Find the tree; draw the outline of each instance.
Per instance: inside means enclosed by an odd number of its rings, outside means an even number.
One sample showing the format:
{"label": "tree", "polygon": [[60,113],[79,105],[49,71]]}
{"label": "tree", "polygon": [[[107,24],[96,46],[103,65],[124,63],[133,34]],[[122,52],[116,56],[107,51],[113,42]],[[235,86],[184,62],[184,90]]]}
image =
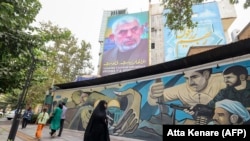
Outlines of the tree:
{"label": "tree", "polygon": [[56,25],[54,25],[50,22],[46,23],[41,23],[41,27],[39,33],[39,34],[43,35],[45,39],[47,39],[48,43],[43,48],[44,52],[46,52],[46,54],[44,54],[44,59],[47,60],[48,70],[47,70],[49,75],[52,79],[56,80],[55,83],[62,83],[71,82],[75,79],[77,75],[82,75],[91,74],[93,70],[93,65],[92,67],[91,61],[92,57],[90,53],[91,46],[90,44],[85,42],[86,41],[81,41],[80,47],[78,44],[78,40],[74,37],[69,29],[65,28],[61,28]]}
{"label": "tree", "polygon": [[[197,24],[192,21],[192,17],[193,13],[192,8],[193,5],[201,3],[205,1],[206,0],[163,0],[162,3],[162,4],[167,11],[164,15],[166,17],[166,21],[164,25],[168,27],[169,29],[177,31],[179,30],[183,30],[185,27],[190,28],[194,28]],[[245,9],[249,7],[250,5],[250,0],[245,0],[245,2],[243,6]],[[229,0],[231,4],[236,4],[240,1],[238,0]]]}
{"label": "tree", "polygon": [[42,43],[41,38],[31,32],[35,29],[29,25],[33,22],[41,7],[41,5],[38,0],[29,1],[25,0],[2,0],[0,3],[0,57],[1,55],[0,62],[0,92],[5,93],[11,92],[17,88],[22,89],[24,82],[26,78],[26,72],[28,69],[32,59],[28,49],[34,50],[39,47]]}
{"label": "tree", "polygon": [[[55,83],[64,83],[73,81],[77,75],[91,74],[93,70],[93,67],[90,61],[91,57],[90,53],[91,45],[82,40],[79,48],[77,40],[68,29],[63,29],[56,26],[52,26],[52,24],[45,24],[40,28],[31,26],[41,7],[41,5],[38,0],[2,0],[0,3],[0,59],[0,93],[5,94],[5,101],[14,104],[11,106],[15,107],[26,82],[27,74],[33,61],[36,60],[34,72],[25,101],[25,103],[31,106],[41,102],[44,100],[44,95],[55,79]],[[39,62],[42,60],[46,60],[47,67],[44,67],[44,62]],[[32,51],[34,55],[30,55]]]}

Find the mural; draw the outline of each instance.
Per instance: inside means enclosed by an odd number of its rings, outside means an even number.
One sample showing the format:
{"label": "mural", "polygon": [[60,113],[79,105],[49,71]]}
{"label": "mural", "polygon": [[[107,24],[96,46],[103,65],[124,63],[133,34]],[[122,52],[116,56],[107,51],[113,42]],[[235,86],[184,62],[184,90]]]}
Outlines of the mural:
{"label": "mural", "polygon": [[[161,78],[150,79],[142,81],[114,84],[109,86],[103,87],[62,90],[55,91],[54,96],[54,105],[64,100],[68,108],[65,124],[66,128],[78,130],[85,130],[91,114],[95,106],[100,99],[106,100],[108,103],[109,129],[111,135],[121,136],[152,141],[162,141],[162,125],[168,124],[171,125],[175,124],[182,125],[203,125],[226,124],[249,124],[250,116],[248,111],[250,107],[250,81],[249,77],[250,67],[250,60],[237,61],[230,64],[218,65],[217,67],[205,68],[201,68],[197,70],[188,70],[178,74],[170,75],[162,74]],[[238,120],[230,120],[230,114],[238,115]],[[224,113],[228,113],[223,117],[219,114]]]}
{"label": "mural", "polygon": [[128,14],[116,16],[112,16],[108,18],[107,27],[106,29],[104,42],[102,59],[101,76],[104,76],[119,73],[144,67],[148,66],[149,62],[148,34],[148,12],[139,12],[141,13]]}
{"label": "mural", "polygon": [[[165,62],[169,61],[184,57],[186,57],[190,47],[198,47],[210,45],[223,45],[227,42],[226,41],[221,20],[219,10],[216,2],[209,2],[211,3],[207,3],[196,5],[192,7],[194,15],[193,14],[192,20],[193,22],[197,22],[197,26],[193,29],[185,29],[182,31],[172,31],[167,27],[164,28],[164,34]],[[162,20],[166,21],[165,16]],[[164,12],[166,13],[169,11],[165,10]]]}

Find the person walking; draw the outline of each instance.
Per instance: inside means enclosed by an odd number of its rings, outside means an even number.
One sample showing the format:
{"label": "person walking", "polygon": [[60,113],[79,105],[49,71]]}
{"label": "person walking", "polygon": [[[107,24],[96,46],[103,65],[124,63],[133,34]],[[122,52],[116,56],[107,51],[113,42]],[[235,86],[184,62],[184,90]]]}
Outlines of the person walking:
{"label": "person walking", "polygon": [[96,107],[93,112],[90,118],[84,134],[84,140],[82,141],[110,141],[109,133],[108,128],[108,121],[106,112],[107,106],[107,102],[103,100],[101,100]]}
{"label": "person walking", "polygon": [[44,108],[41,113],[40,112],[36,120],[37,126],[36,132],[35,135],[38,140],[39,141],[40,141],[42,134],[43,129],[46,124],[48,119],[49,119],[49,114],[47,112],[47,108]]}
{"label": "person walking", "polygon": [[25,128],[26,128],[27,124],[30,123],[32,115],[33,115],[32,108],[30,107],[24,112],[22,122],[22,129]]}
{"label": "person walking", "polygon": [[58,136],[59,138],[61,135],[63,130],[64,122],[66,117],[66,113],[67,109],[66,104],[65,102],[62,102],[62,107],[63,105],[62,111],[60,123],[60,128]]}
{"label": "person walking", "polygon": [[60,130],[60,122],[61,118],[62,110],[63,107],[61,103],[58,105],[59,106],[55,108],[52,115],[53,117],[53,118],[50,125],[51,132],[50,133],[51,137],[54,137],[56,134],[56,132],[59,128]]}

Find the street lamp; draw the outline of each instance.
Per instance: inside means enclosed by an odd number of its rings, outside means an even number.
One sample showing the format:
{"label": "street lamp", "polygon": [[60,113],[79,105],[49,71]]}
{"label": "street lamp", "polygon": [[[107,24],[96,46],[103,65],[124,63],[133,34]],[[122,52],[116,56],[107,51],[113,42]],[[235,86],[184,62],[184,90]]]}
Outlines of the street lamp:
{"label": "street lamp", "polygon": [[35,71],[36,63],[40,60],[36,59],[35,59],[33,51],[32,51],[29,46],[28,49],[31,55],[32,61],[30,65],[29,69],[27,73],[27,76],[24,87],[23,86],[23,90],[18,101],[16,112],[13,120],[12,124],[7,141],[14,141],[15,139],[16,134],[18,129],[19,123],[21,119],[22,105],[24,102],[25,101],[29,86],[30,86],[30,83],[33,75],[34,69]]}

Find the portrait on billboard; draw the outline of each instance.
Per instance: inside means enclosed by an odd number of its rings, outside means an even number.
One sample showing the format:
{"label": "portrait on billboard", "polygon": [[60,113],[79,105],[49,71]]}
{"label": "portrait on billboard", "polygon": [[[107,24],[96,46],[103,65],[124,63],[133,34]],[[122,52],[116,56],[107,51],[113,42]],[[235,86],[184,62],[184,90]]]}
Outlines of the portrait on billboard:
{"label": "portrait on billboard", "polygon": [[139,13],[129,14],[124,15],[112,16],[108,19],[104,42],[102,59],[101,74],[103,76],[114,74],[145,67],[149,64],[148,33],[148,12],[143,12]]}

